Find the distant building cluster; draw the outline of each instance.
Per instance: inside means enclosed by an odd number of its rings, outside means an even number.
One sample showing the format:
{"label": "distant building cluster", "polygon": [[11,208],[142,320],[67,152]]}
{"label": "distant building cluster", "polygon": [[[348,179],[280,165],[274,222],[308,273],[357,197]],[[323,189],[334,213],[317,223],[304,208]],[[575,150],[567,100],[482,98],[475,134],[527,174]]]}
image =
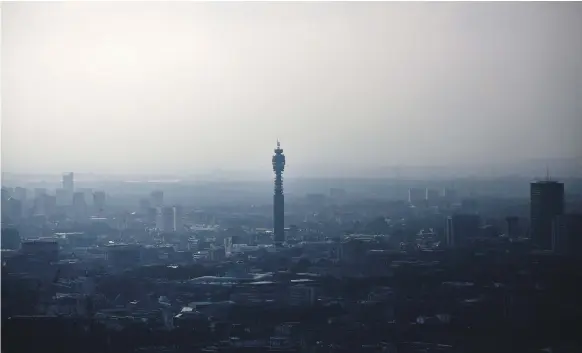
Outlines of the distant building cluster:
{"label": "distant building cluster", "polygon": [[[103,351],[270,351],[357,352],[361,351],[456,352],[460,340],[466,348],[495,351],[498,341],[487,345],[491,332],[509,334],[512,340],[529,341],[513,332],[549,332],[554,323],[571,318],[579,296],[552,278],[576,268],[582,235],[582,215],[568,208],[564,183],[547,179],[529,183],[529,195],[515,200],[505,196],[489,197],[430,182],[404,184],[399,199],[381,198],[376,184],[361,192],[326,184],[308,189],[304,194],[284,193],[283,174],[287,160],[279,143],[271,159],[274,177],[272,202],[187,203],[179,196],[188,186],[163,189],[159,183],[134,189],[127,183],[117,193],[89,187],[71,173],[62,175],[62,186],[54,190],[41,184],[28,189],[20,186],[2,188],[2,286],[9,289],[3,296],[3,334],[22,351],[34,351],[27,340],[20,339],[21,332],[60,330],[70,336],[101,342]],[[85,330],[58,327],[58,323],[92,322]],[[475,341],[474,327],[487,333],[483,341]],[[544,330],[531,326],[534,322],[548,323]],[[537,310],[548,303],[557,310]],[[67,351],[84,351],[80,345]],[[44,340],[51,341],[53,336],[47,333]]]}

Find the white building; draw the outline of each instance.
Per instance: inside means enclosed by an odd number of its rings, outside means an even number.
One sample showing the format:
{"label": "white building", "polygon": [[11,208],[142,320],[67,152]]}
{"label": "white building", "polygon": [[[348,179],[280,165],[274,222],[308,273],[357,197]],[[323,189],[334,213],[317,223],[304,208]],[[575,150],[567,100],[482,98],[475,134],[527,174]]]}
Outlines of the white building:
{"label": "white building", "polygon": [[233,247],[232,237],[228,237],[224,239],[225,256],[228,257],[230,257],[232,253],[232,245]]}
{"label": "white building", "polygon": [[184,227],[183,216],[183,209],[182,207],[177,205],[173,207],[173,230],[179,232],[179,231],[183,231]]}

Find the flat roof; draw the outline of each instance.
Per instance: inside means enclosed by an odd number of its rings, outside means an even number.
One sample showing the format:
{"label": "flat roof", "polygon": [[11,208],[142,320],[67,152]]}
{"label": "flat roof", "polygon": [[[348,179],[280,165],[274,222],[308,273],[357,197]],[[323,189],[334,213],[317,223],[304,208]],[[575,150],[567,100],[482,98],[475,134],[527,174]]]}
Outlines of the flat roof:
{"label": "flat roof", "polygon": [[256,282],[251,282],[248,284],[253,285],[261,285],[274,284],[277,282],[269,281],[254,281]]}
{"label": "flat roof", "polygon": [[314,280],[305,278],[300,278],[302,279],[295,279],[290,281],[290,282],[295,283],[299,283],[314,282]]}

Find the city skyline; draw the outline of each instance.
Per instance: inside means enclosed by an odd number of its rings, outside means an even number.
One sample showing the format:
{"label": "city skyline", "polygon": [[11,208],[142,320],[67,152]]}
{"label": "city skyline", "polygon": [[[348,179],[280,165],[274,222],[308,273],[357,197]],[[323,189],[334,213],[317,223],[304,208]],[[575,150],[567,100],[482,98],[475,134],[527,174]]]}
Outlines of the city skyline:
{"label": "city skyline", "polygon": [[[341,165],[310,164],[300,161],[294,161],[294,167],[300,170],[291,169],[286,178],[293,180],[306,179],[439,179],[437,180],[472,178],[482,179],[511,178],[521,178],[533,180],[541,180],[545,178],[548,171],[552,177],[561,178],[582,178],[582,157],[579,158],[543,159],[520,160],[510,163],[504,163],[482,164],[476,161],[472,163],[444,165],[388,165],[364,168],[347,168]],[[83,181],[113,180],[133,182],[157,182],[166,183],[186,181],[263,181],[271,179],[270,173],[264,171],[270,167],[265,163],[263,170],[231,169],[227,167],[204,171],[168,171],[140,172],[132,173],[123,171],[105,172],[96,169],[75,171],[75,175]],[[51,169],[42,171],[18,172],[2,170],[2,181],[23,179],[42,180],[49,182],[60,181],[63,172]]]}
{"label": "city skyline", "polygon": [[1,220],[2,287],[1,314],[2,353],[46,351],[69,353],[160,353],[219,352],[340,353],[362,352],[451,353],[582,352],[578,327],[582,317],[582,161],[582,4],[576,3],[521,2],[23,2],[1,2],[2,39]]}

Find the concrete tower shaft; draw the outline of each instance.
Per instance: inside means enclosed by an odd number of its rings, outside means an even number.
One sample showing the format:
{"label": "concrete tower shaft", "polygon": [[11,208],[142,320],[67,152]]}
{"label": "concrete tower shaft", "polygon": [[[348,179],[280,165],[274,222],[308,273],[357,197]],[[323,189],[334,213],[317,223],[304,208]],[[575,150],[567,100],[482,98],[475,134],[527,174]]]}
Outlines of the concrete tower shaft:
{"label": "concrete tower shaft", "polygon": [[283,179],[282,175],[285,167],[286,160],[280,145],[279,141],[277,141],[277,147],[274,151],[274,155],[272,159],[273,170],[275,174],[274,189],[274,240],[276,245],[280,246],[285,241],[284,228],[284,204],[283,183]]}

